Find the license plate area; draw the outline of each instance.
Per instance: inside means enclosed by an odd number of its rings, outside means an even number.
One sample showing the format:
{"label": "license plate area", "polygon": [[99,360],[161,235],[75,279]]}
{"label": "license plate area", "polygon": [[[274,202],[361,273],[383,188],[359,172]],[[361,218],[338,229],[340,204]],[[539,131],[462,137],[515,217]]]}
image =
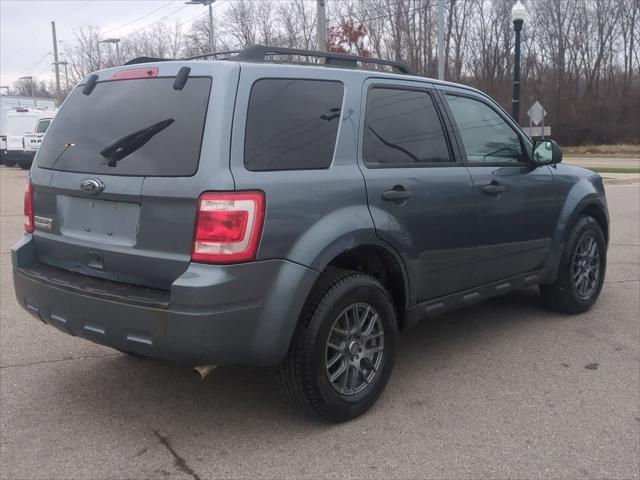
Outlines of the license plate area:
{"label": "license plate area", "polygon": [[140,205],[136,203],[97,200],[72,196],[58,195],[57,200],[57,208],[60,233],[65,236],[115,245],[126,246],[135,246],[139,220]]}

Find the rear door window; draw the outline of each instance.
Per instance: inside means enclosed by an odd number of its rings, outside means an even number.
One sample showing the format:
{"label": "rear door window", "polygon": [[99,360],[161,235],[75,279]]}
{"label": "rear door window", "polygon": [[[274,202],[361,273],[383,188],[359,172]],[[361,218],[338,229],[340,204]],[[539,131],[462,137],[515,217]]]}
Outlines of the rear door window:
{"label": "rear door window", "polygon": [[381,88],[377,87],[370,90],[368,94],[364,136],[363,157],[365,164],[370,167],[409,167],[432,163],[450,162],[451,158],[443,127],[431,95],[425,91],[391,88]]}
{"label": "rear door window", "polygon": [[62,171],[99,174],[141,176],[191,176],[197,171],[212,79],[207,77],[190,77],[182,90],[173,89],[174,78],[160,77],[152,79],[137,79],[99,82],[90,95],[84,95],[81,88],[76,88],[67,99],[49,128],[39,152],[37,161],[39,167]]}
{"label": "rear door window", "polygon": [[314,169],[326,169],[332,162],[340,119],[343,94],[343,86],[341,82],[331,81],[294,79],[263,79],[256,82],[252,87],[249,103],[246,126],[244,154],[244,162],[247,169],[253,171]]}

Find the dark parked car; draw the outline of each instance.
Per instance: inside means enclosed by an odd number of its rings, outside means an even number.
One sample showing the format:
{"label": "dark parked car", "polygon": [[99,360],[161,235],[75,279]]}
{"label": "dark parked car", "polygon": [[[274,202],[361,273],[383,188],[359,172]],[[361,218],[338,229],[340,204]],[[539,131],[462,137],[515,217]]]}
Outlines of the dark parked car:
{"label": "dark parked car", "polygon": [[[123,351],[195,366],[218,364],[280,365],[280,380],[286,396],[297,408],[335,422],[361,415],[377,400],[392,372],[398,332],[424,318],[537,284],[546,303],[562,312],[583,313],[595,303],[603,286],[609,226],[602,178],[591,171],[561,164],[561,152],[553,140],[532,143],[498,104],[476,89],[415,76],[403,64],[339,55],[254,46],[223,60],[154,60],[101,71],[88,77],[71,93],[51,125],[35,159],[25,197],[25,235],[12,249],[15,289],[20,304],[36,318],[65,332]],[[292,54],[302,57],[320,56],[325,64],[286,64]],[[396,73],[356,68],[361,62],[393,68]]]}

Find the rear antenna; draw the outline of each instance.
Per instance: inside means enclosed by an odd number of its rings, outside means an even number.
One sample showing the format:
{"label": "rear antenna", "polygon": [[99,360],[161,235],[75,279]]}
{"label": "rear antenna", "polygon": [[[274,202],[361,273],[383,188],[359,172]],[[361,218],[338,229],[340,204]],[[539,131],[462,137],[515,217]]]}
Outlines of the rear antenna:
{"label": "rear antenna", "polygon": [[182,66],[178,72],[173,84],[173,89],[178,90],[182,90],[186,83],[191,70],[190,67]]}
{"label": "rear antenna", "polygon": [[90,95],[91,93],[94,89],[97,83],[98,78],[99,78],[97,74],[92,74],[88,79],[82,91],[83,95]]}

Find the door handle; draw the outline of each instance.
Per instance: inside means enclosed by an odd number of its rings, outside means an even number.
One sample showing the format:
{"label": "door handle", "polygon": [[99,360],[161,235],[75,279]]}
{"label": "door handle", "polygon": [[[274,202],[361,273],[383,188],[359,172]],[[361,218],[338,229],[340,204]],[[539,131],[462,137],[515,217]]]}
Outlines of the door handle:
{"label": "door handle", "polygon": [[506,186],[500,185],[494,182],[493,182],[489,184],[482,187],[482,188],[485,193],[492,194],[498,194],[503,192],[506,190]]}
{"label": "door handle", "polygon": [[403,186],[396,186],[392,189],[386,191],[382,193],[382,199],[389,201],[405,201],[409,199],[413,196],[413,192],[409,190],[405,190]]}

